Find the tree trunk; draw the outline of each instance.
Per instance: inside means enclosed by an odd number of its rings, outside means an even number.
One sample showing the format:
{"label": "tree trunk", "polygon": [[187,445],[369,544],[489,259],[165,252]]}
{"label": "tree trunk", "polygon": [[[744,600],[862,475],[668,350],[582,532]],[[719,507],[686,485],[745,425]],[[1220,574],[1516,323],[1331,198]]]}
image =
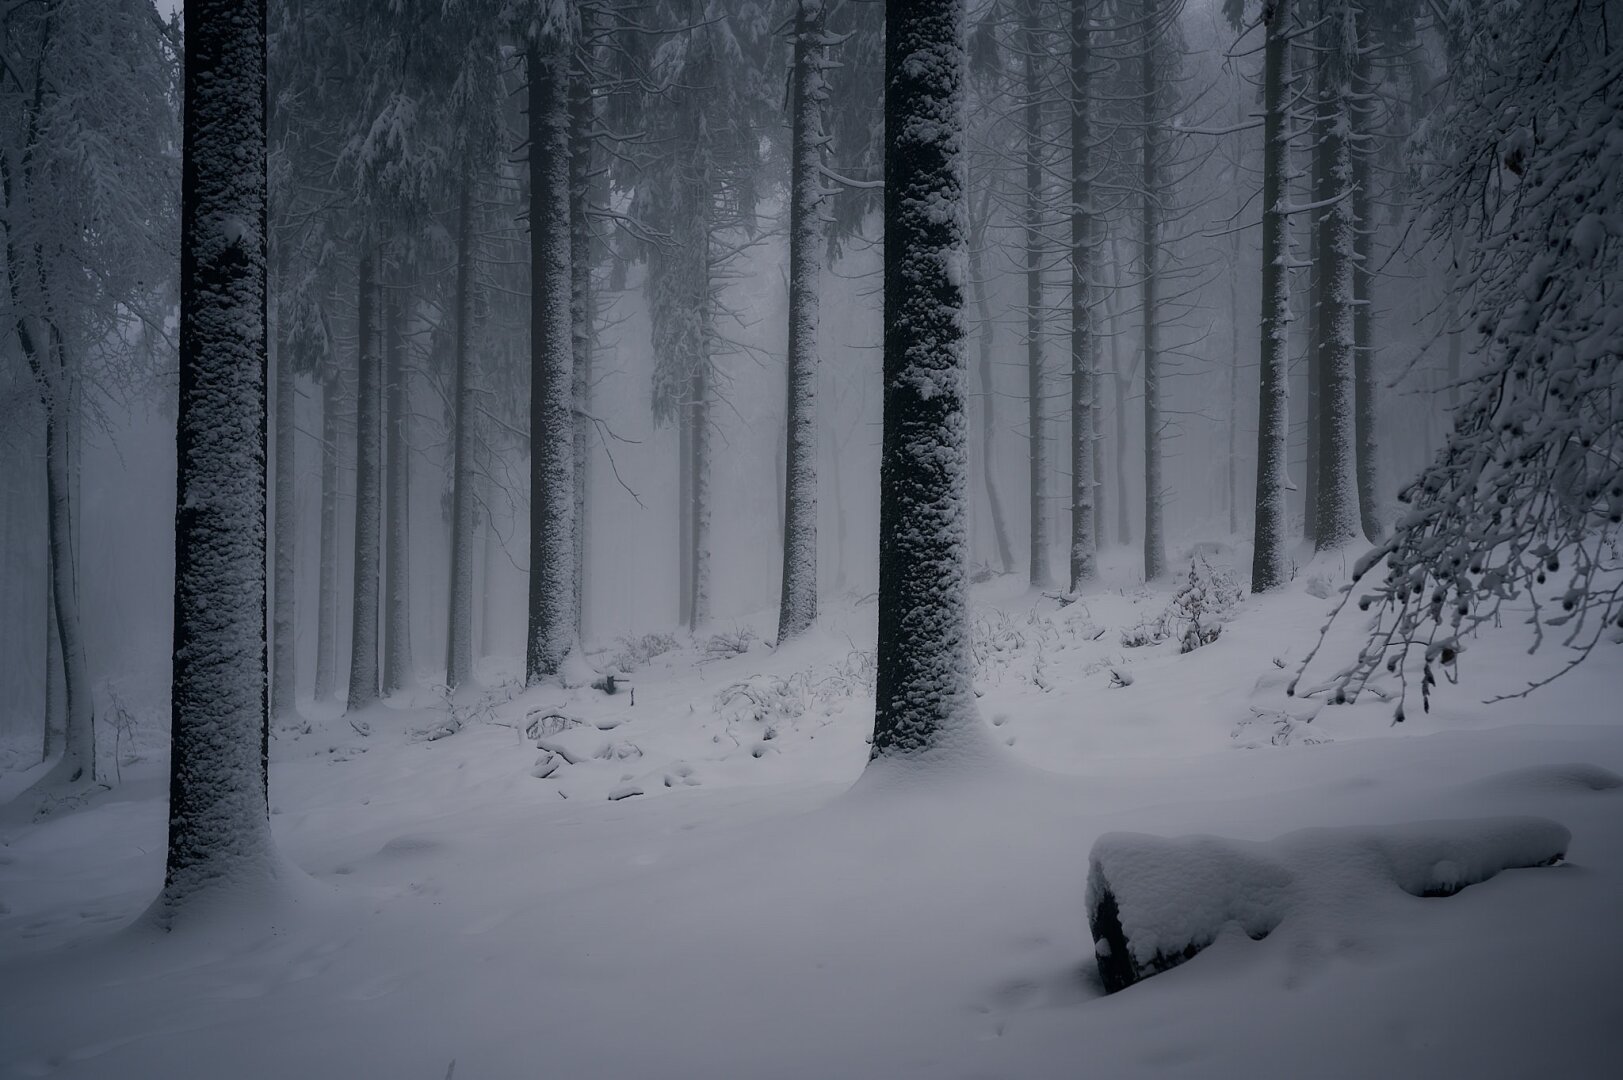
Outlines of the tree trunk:
{"label": "tree trunk", "polygon": [[875,721],[872,754],[874,759],[968,750],[978,737],[967,620],[965,390],[961,266],[966,220],[963,189],[964,9],[961,0],[894,0],[887,9],[885,117],[884,378]]}
{"label": "tree trunk", "polygon": [[825,193],[820,167],[824,138],[822,109],[827,93],[823,72],[826,66],[823,0],[799,0],[796,13],[792,109],[793,133],[790,220],[790,258],[782,585],[777,640],[780,644],[810,628],[817,615],[817,377],[820,286],[823,245],[822,212]]}
{"label": "tree trunk", "polygon": [[[710,589],[711,479],[710,362],[709,344],[713,339],[712,319],[707,287],[707,299],[701,314],[703,350],[700,363],[694,370],[692,384],[692,474],[690,490],[693,498],[691,551],[693,561],[690,576],[693,591],[690,606],[689,630],[696,632],[709,623],[710,615]],[[709,261],[705,259],[705,281],[709,279]]]}
{"label": "tree trunk", "polygon": [[978,212],[972,220],[967,259],[977,316],[977,370],[981,393],[982,479],[986,492],[1000,567],[1003,573],[1012,573],[1014,566],[1012,545],[997,485],[995,461],[996,409],[993,356],[995,325],[991,313],[982,260],[986,224],[990,213],[990,187],[982,196]]}
{"label": "tree trunk", "polygon": [[[67,417],[47,405],[47,455],[48,542],[50,551],[51,585],[58,648],[62,663],[65,718],[63,757],[52,773],[71,782],[84,778],[97,780],[94,710],[79,608],[77,572],[72,530],[71,484]],[[58,379],[53,397],[58,403],[66,405],[63,380]],[[61,347],[53,342],[57,372],[65,372]]]}
{"label": "tree trunk", "polygon": [[[1351,183],[1351,144],[1345,134],[1348,87],[1343,77],[1330,79],[1321,109],[1329,111],[1320,144],[1326,157],[1330,197],[1337,198],[1320,220],[1319,259],[1321,286],[1316,327],[1319,339],[1320,387],[1317,505],[1314,538],[1317,551],[1337,549],[1356,539],[1360,531],[1354,438],[1356,416],[1353,321],[1355,237],[1358,228],[1348,190]],[[1326,24],[1328,49],[1338,50],[1342,45],[1341,19],[1332,19]]]}
{"label": "tree trunk", "polygon": [[1288,121],[1292,84],[1289,44],[1290,0],[1276,0],[1265,22],[1264,71],[1264,154],[1262,236],[1262,309],[1261,313],[1257,467],[1252,592],[1262,592],[1286,584],[1285,535],[1286,448],[1288,393],[1287,373],[1290,323],[1289,224],[1290,131]]}
{"label": "tree trunk", "polygon": [[693,569],[693,437],[693,411],[686,397],[692,392],[685,388],[683,401],[677,411],[678,437],[678,527],[679,531],[678,558],[679,593],[678,618],[679,624],[685,627],[692,625]]}
{"label": "tree trunk", "polygon": [[[592,375],[595,322],[595,298],[592,279],[595,252],[589,216],[593,176],[593,155],[596,119],[589,75],[583,60],[588,43],[573,51],[576,58],[569,89],[569,183],[571,243],[571,323],[574,489],[573,552],[572,576],[574,591],[572,602],[575,637],[583,640],[586,630],[588,526],[587,508],[592,444]],[[583,37],[590,41],[592,8],[582,7]]]}
{"label": "tree trunk", "polygon": [[341,396],[338,371],[329,371],[323,379],[321,486],[316,659],[314,682],[314,699],[319,702],[331,700],[336,694],[336,668],[338,525],[339,440],[341,435],[338,415]]}
{"label": "tree trunk", "polygon": [[450,572],[447,635],[446,685],[454,690],[473,676],[474,466],[473,420],[475,407],[472,363],[474,235],[472,215],[473,173],[471,168],[464,173],[458,204],[458,239],[454,343],[452,476]]}
{"label": "tree trunk", "polygon": [[376,263],[370,239],[363,239],[358,266],[355,504],[351,645],[347,710],[355,711],[373,704],[379,697],[379,640],[381,508],[381,366],[376,337]]}
{"label": "tree trunk", "polygon": [[556,675],[574,640],[574,473],[571,227],[569,160],[569,77],[571,42],[561,37],[550,37],[531,47],[528,59],[529,72],[531,283],[531,396],[530,407],[531,503],[530,567],[526,677],[531,685]]}
{"label": "tree trunk", "polygon": [[296,457],[295,449],[296,429],[295,421],[296,383],[292,360],[285,342],[275,355],[274,506],[274,577],[273,586],[271,715],[288,716],[296,713],[296,641],[295,564],[297,527],[295,501]]}
{"label": "tree trunk", "polygon": [[1375,227],[1372,212],[1373,108],[1373,82],[1369,49],[1368,12],[1355,10],[1352,88],[1357,97],[1348,110],[1354,136],[1350,149],[1353,192],[1350,206],[1354,221],[1352,286],[1353,304],[1353,345],[1356,418],[1355,424],[1357,489],[1362,531],[1371,542],[1378,542],[1382,535],[1376,450],[1376,385],[1374,374],[1373,244]]}
{"label": "tree trunk", "polygon": [[170,799],[166,881],[156,914],[167,924],[201,893],[226,889],[259,892],[274,873],[267,795],[268,722],[266,632],[266,248],[265,7],[263,0],[189,0],[186,11],[180,325]]}
{"label": "tree trunk", "polygon": [[1025,99],[1023,109],[1025,181],[1024,251],[1025,255],[1029,497],[1029,583],[1035,587],[1047,587],[1051,582],[1048,558],[1049,537],[1048,502],[1045,489],[1048,469],[1043,392],[1044,242],[1043,227],[1042,92],[1037,62],[1044,51],[1037,0],[1025,0],[1023,8]]}
{"label": "tree trunk", "polygon": [[1092,321],[1091,257],[1095,226],[1091,209],[1091,32],[1088,0],[1071,0],[1070,34],[1071,252],[1071,486],[1070,591],[1075,592],[1096,577],[1095,429],[1097,369]]}
{"label": "tree trunk", "polygon": [[1141,155],[1143,211],[1141,217],[1141,245],[1143,265],[1142,335],[1144,392],[1145,494],[1144,568],[1146,582],[1155,579],[1167,572],[1163,528],[1163,491],[1160,390],[1160,364],[1158,340],[1159,233],[1163,184],[1160,168],[1161,138],[1158,96],[1160,75],[1157,63],[1159,0],[1144,0],[1144,21],[1150,36],[1144,43],[1140,66],[1143,115]]}
{"label": "tree trunk", "polygon": [[403,336],[404,287],[397,281],[383,284],[381,312],[384,320],[386,426],[385,435],[387,498],[384,616],[385,626],[382,679],[382,693],[390,694],[408,687],[412,680],[413,665],[410,638],[409,591],[409,513],[410,463],[408,429],[409,419],[409,392]]}

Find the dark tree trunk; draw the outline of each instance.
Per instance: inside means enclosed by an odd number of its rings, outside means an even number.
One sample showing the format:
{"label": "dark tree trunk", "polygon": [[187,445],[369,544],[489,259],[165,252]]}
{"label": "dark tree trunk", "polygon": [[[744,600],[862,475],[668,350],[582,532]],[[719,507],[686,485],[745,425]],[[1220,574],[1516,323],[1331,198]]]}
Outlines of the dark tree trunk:
{"label": "dark tree trunk", "polygon": [[983,266],[983,252],[986,225],[990,215],[990,187],[983,195],[977,212],[972,220],[967,259],[977,318],[977,369],[981,399],[981,445],[982,481],[986,492],[1000,568],[1004,573],[1012,572],[1015,564],[1006,520],[998,490],[995,465],[996,401],[993,357],[995,338],[995,324],[992,317]]}
{"label": "dark tree trunk", "polygon": [[410,638],[409,591],[409,515],[410,467],[408,422],[409,418],[409,391],[403,335],[403,323],[406,294],[401,282],[391,282],[383,286],[381,310],[384,320],[386,426],[385,431],[387,498],[384,613],[385,629],[382,676],[382,693],[390,694],[407,687],[411,682],[413,665]]}
{"label": "dark tree trunk", "polygon": [[329,701],[336,695],[337,623],[336,598],[337,593],[339,444],[340,436],[339,411],[341,398],[340,373],[330,370],[322,377],[322,441],[320,515],[320,541],[317,608],[317,641],[313,696],[315,701]]}
{"label": "dark tree trunk", "polygon": [[473,183],[471,168],[464,175],[458,202],[458,239],[454,343],[452,476],[450,577],[448,595],[446,685],[454,690],[473,676],[474,471],[472,346],[474,246],[476,241],[472,221]]}
{"label": "dark tree trunk", "polygon": [[1070,187],[1071,353],[1071,530],[1069,564],[1070,588],[1073,593],[1096,576],[1096,476],[1095,448],[1098,374],[1092,320],[1092,248],[1095,230],[1091,194],[1091,36],[1089,0],[1072,0],[1070,16],[1070,85],[1069,90],[1071,157]]}
{"label": "dark tree trunk", "polygon": [[1023,15],[1025,98],[1023,109],[1025,182],[1024,237],[1026,304],[1026,337],[1029,517],[1029,583],[1035,587],[1047,587],[1051,581],[1048,559],[1049,535],[1049,510],[1045,487],[1048,469],[1046,429],[1043,396],[1044,387],[1043,328],[1044,307],[1043,166],[1041,142],[1044,137],[1042,99],[1038,65],[1043,49],[1040,14],[1036,0],[1024,0]]}
{"label": "dark tree trunk", "polygon": [[574,467],[571,226],[569,167],[569,91],[572,42],[560,37],[547,37],[531,47],[528,58],[529,73],[531,282],[531,367],[530,446],[531,457],[530,566],[526,676],[531,685],[556,674],[574,641]]}
{"label": "dark tree trunk", "polygon": [[271,711],[273,716],[292,715],[296,710],[296,635],[295,566],[297,522],[295,505],[296,435],[294,408],[297,390],[292,359],[284,342],[275,355],[274,552]]}
{"label": "dark tree trunk", "polygon": [[573,605],[575,638],[583,640],[586,630],[588,526],[587,512],[592,440],[592,371],[596,310],[592,276],[596,253],[589,215],[592,189],[596,117],[589,78],[584,59],[592,36],[592,9],[582,8],[583,42],[576,50],[569,91],[569,167],[571,250],[571,322],[574,485],[573,578]]}
{"label": "dark tree trunk", "polygon": [[1354,223],[1352,286],[1353,294],[1353,349],[1356,413],[1355,428],[1356,475],[1361,527],[1367,540],[1378,543],[1382,534],[1375,438],[1377,391],[1374,369],[1373,329],[1374,235],[1372,176],[1374,91],[1367,10],[1357,11],[1358,38],[1354,43],[1353,91],[1357,97],[1348,112],[1355,138],[1350,148],[1353,189],[1351,207]]}
{"label": "dark tree trunk", "polygon": [[817,615],[817,379],[820,284],[824,241],[822,223],[825,181],[820,169],[824,137],[822,112],[827,93],[823,72],[827,66],[823,0],[799,0],[796,14],[792,103],[792,154],[786,420],[782,579],[777,640],[779,644],[809,629]]}
{"label": "dark tree trunk", "polygon": [[1162,136],[1159,97],[1161,90],[1157,50],[1159,46],[1159,0],[1144,0],[1144,22],[1148,39],[1144,42],[1140,65],[1142,106],[1144,110],[1141,138],[1142,201],[1141,244],[1143,267],[1142,335],[1144,392],[1145,498],[1144,572],[1147,582],[1166,573],[1161,432],[1159,322],[1160,201],[1164,193],[1160,161]]}
{"label": "dark tree trunk", "polygon": [[363,239],[358,266],[355,499],[351,648],[347,708],[352,711],[368,707],[379,698],[379,643],[382,473],[381,468],[381,366],[376,337],[376,262],[370,239]]}
{"label": "dark tree trunk", "polygon": [[268,724],[266,614],[266,255],[265,6],[262,0],[190,0],[185,9],[186,35],[182,193],[181,282],[170,805],[166,882],[157,914],[167,923],[200,893],[232,887],[252,889],[274,875],[267,792]]}
{"label": "dark tree trunk", "polygon": [[880,530],[876,699],[873,758],[964,748],[978,735],[967,622],[965,391],[961,278],[956,270],[964,254],[966,224],[962,138],[964,91],[964,9],[961,0],[893,0],[887,5],[884,223],[884,412],[880,488]]}
{"label": "dark tree trunk", "polygon": [[1261,592],[1286,584],[1285,537],[1286,444],[1288,391],[1287,374],[1290,317],[1289,222],[1290,131],[1287,117],[1292,86],[1290,63],[1290,0],[1276,0],[1265,23],[1264,70],[1264,151],[1262,237],[1262,309],[1261,313],[1257,467],[1252,592]]}

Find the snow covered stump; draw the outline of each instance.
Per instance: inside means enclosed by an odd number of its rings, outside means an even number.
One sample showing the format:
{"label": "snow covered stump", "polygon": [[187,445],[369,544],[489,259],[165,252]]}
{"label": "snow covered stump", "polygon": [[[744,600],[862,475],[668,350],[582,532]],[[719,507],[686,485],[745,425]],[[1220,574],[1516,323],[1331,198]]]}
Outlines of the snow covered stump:
{"label": "snow covered stump", "polygon": [[1133,833],[1107,833],[1092,848],[1085,901],[1101,979],[1108,994],[1194,958],[1232,924],[1259,941],[1289,921],[1309,929],[1353,911],[1378,894],[1406,893],[1414,897],[1445,897],[1509,869],[1550,866],[1564,858],[1571,835],[1564,826],[1538,817],[1425,822],[1373,828],[1307,829],[1264,842],[1244,842],[1208,836],[1165,838]]}

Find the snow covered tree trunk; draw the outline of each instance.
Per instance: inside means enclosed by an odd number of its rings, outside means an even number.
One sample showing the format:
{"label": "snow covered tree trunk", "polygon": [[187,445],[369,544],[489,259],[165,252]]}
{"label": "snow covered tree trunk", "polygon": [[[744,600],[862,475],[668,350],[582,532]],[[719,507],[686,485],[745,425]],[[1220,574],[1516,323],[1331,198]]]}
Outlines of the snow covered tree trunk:
{"label": "snow covered tree trunk", "polygon": [[453,690],[472,677],[473,669],[474,469],[472,424],[474,413],[471,343],[473,311],[473,249],[475,241],[472,220],[473,181],[471,168],[465,173],[459,194],[453,390],[452,484],[450,572],[447,635],[446,685]]}
{"label": "snow covered tree trunk", "polygon": [[1091,260],[1094,227],[1091,193],[1091,50],[1090,3],[1086,0],[1072,0],[1070,16],[1070,76],[1069,93],[1071,154],[1070,165],[1071,375],[1071,474],[1072,512],[1069,567],[1071,592],[1075,592],[1096,576],[1095,477],[1095,425],[1097,375],[1092,317]]}
{"label": "snow covered tree trunk", "polygon": [[[68,385],[71,375],[66,350],[57,327],[47,322],[42,328],[24,314],[21,299],[22,256],[14,242],[15,230],[6,230],[7,279],[15,320],[13,327],[23,355],[36,382],[44,412],[50,618],[61,663],[64,717],[63,758],[45,779],[53,784],[58,777],[77,782],[88,772],[95,780],[94,715],[78,607],[77,563],[73,532],[70,408],[72,400]],[[0,154],[0,178],[8,204],[14,197],[11,176]],[[47,696],[46,726],[51,722],[50,700]],[[25,178],[31,173],[26,159],[23,168]]]}
{"label": "snow covered tree trunk", "polygon": [[[79,607],[77,568],[73,538],[73,510],[70,498],[72,486],[69,458],[69,425],[65,413],[65,380],[58,379],[47,407],[47,503],[52,597],[59,654],[62,661],[65,721],[62,758],[52,774],[70,782],[85,778],[97,780],[94,713]],[[63,371],[62,350],[51,329],[53,364],[58,372]]]}
{"label": "snow covered tree trunk", "polygon": [[409,585],[409,513],[410,463],[408,432],[409,393],[403,336],[404,286],[398,282],[385,282],[382,288],[383,342],[385,354],[385,397],[386,409],[385,448],[386,499],[384,625],[382,692],[387,695],[408,687],[412,679],[413,662],[410,640]]}
{"label": "snow covered tree trunk", "polygon": [[797,0],[792,99],[792,153],[787,378],[782,582],[777,640],[779,644],[807,630],[817,618],[817,401],[819,306],[824,243],[822,224],[825,182],[820,169],[824,143],[823,106],[827,93],[823,72],[827,65],[823,0]]}
{"label": "snow covered tree trunk", "polygon": [[526,678],[531,685],[555,675],[575,638],[573,360],[571,333],[572,270],[571,263],[569,104],[570,41],[561,31],[548,34],[531,46],[528,56],[529,79],[531,282],[530,519],[531,523]]}
{"label": "snow covered tree trunk", "polygon": [[271,712],[273,716],[287,716],[296,712],[296,641],[295,564],[297,527],[295,503],[296,458],[295,451],[296,431],[294,409],[297,393],[293,362],[285,341],[275,354],[274,496],[273,607],[272,617]]}
{"label": "snow covered tree trunk", "polygon": [[494,522],[496,483],[487,477],[483,486],[482,502],[484,531],[482,576],[479,591],[481,603],[481,624],[477,655],[482,658],[496,653],[496,608],[493,602],[496,592],[496,576],[499,565],[497,554],[500,547],[500,538]]}
{"label": "snow covered tree trunk", "polygon": [[[1142,120],[1140,165],[1142,190],[1141,239],[1143,285],[1141,341],[1143,349],[1145,498],[1144,571],[1146,581],[1155,580],[1166,572],[1162,467],[1159,340],[1160,206],[1164,185],[1160,165],[1162,139],[1159,98],[1158,34],[1152,29],[1150,38],[1143,43],[1140,61]],[[1144,0],[1143,17],[1145,27],[1155,28],[1160,20],[1159,0]]]}
{"label": "snow covered tree trunk", "polygon": [[678,583],[679,591],[678,620],[682,626],[692,625],[693,571],[693,435],[693,412],[685,397],[691,390],[684,388],[684,401],[677,407],[678,443]]}
{"label": "snow covered tree trunk", "polygon": [[[573,576],[574,594],[572,603],[576,639],[583,639],[586,629],[588,525],[587,506],[592,437],[592,367],[596,311],[592,278],[594,250],[589,212],[593,178],[593,157],[596,117],[583,46],[575,51],[576,58],[569,90],[571,257],[571,320],[574,483]],[[592,11],[582,8],[582,20],[591,20]],[[583,25],[583,40],[590,40],[590,28]]]}
{"label": "snow covered tree trunk", "polygon": [[1025,0],[1022,12],[1025,80],[1023,112],[1025,181],[1024,238],[1025,257],[1029,499],[1029,584],[1044,588],[1052,582],[1048,558],[1049,539],[1049,507],[1045,489],[1048,471],[1046,428],[1043,395],[1044,239],[1043,230],[1043,122],[1042,93],[1038,64],[1045,48],[1037,0]]}
{"label": "snow covered tree trunk", "polygon": [[266,614],[266,261],[265,6],[262,0],[189,0],[186,13],[179,374],[170,802],[166,880],[157,913],[167,925],[205,893],[229,887],[249,888],[274,875],[267,793],[268,728]]}
{"label": "snow covered tree trunk", "polygon": [[1352,44],[1354,100],[1348,111],[1352,126],[1350,147],[1352,192],[1351,205],[1355,231],[1352,278],[1354,375],[1356,410],[1355,428],[1357,488],[1361,527],[1365,538],[1377,543],[1382,535],[1375,439],[1376,390],[1373,337],[1374,312],[1373,301],[1375,223],[1372,216],[1372,177],[1373,133],[1370,129],[1374,109],[1368,10],[1359,9],[1354,12],[1356,37]]}
{"label": "snow covered tree trunk", "polygon": [[885,41],[884,336],[884,412],[881,462],[877,665],[873,759],[963,747],[975,738],[977,724],[967,621],[965,390],[962,297],[966,219],[963,120],[965,72],[964,9],[961,0],[890,0]]}
{"label": "snow covered tree trunk", "polygon": [[[1240,264],[1239,235],[1236,231],[1229,270],[1230,340],[1230,360],[1227,383],[1229,402],[1227,432],[1226,474],[1228,529],[1231,536],[1238,536],[1240,530],[1239,515],[1239,415],[1240,401],[1239,386],[1241,363],[1240,359],[1238,282]],[[1239,175],[1235,175],[1237,192]]]}
{"label": "snow covered tree trunk", "polygon": [[1326,98],[1319,106],[1328,113],[1320,144],[1329,170],[1328,182],[1336,202],[1320,217],[1319,269],[1321,284],[1317,320],[1320,383],[1317,503],[1314,536],[1317,551],[1337,549],[1356,539],[1360,532],[1354,437],[1355,408],[1353,316],[1353,271],[1357,225],[1349,192],[1352,166],[1347,121],[1348,86],[1338,57],[1342,35],[1341,18],[1333,15],[1326,24],[1332,74],[1326,81]]}
{"label": "snow covered tree trunk", "polygon": [[379,698],[379,641],[382,478],[381,474],[381,366],[376,337],[376,261],[371,239],[363,239],[358,262],[355,501],[351,644],[347,708],[352,711],[369,706]]}
{"label": "snow covered tree trunk", "polygon": [[327,372],[323,378],[321,483],[320,506],[320,543],[318,575],[316,664],[314,678],[314,700],[321,702],[331,700],[336,694],[336,608],[338,541],[338,461],[340,430],[338,415],[341,397],[338,372]]}
{"label": "snow covered tree trunk", "polygon": [[1291,28],[1290,0],[1275,0],[1265,16],[1264,77],[1264,139],[1262,235],[1262,311],[1261,316],[1257,470],[1255,500],[1252,592],[1261,592],[1281,586],[1287,582],[1285,502],[1288,389],[1287,376],[1290,319],[1289,232],[1290,127],[1287,119],[1292,84],[1288,33]]}
{"label": "snow covered tree trunk", "polygon": [[[693,534],[691,543],[692,565],[690,576],[692,588],[689,629],[695,632],[708,624],[710,617],[710,540],[712,519],[711,474],[711,391],[709,343],[713,340],[712,314],[707,287],[706,302],[701,310],[701,340],[704,344],[700,363],[694,370],[692,382],[692,476],[690,489],[693,501],[691,517]],[[705,281],[709,279],[709,257],[705,261]]]}
{"label": "snow covered tree trunk", "polygon": [[981,399],[981,443],[982,481],[986,491],[1000,568],[1006,574],[1014,569],[1012,546],[997,484],[995,459],[996,403],[993,357],[995,338],[995,323],[992,317],[982,259],[986,224],[990,214],[990,188],[982,197],[979,209],[973,220],[968,245],[968,268],[977,314],[977,370]]}

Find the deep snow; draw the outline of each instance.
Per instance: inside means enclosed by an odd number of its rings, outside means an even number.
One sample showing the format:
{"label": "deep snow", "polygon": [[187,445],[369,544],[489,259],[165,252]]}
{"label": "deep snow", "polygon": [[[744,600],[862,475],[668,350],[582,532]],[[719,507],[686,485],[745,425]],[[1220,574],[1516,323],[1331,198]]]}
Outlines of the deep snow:
{"label": "deep snow", "polygon": [[[1181,656],[1176,643],[1125,649],[1120,635],[1162,611],[1174,585],[1131,588],[1107,557],[1101,591],[1065,609],[1007,578],[977,588],[974,610],[980,712],[1001,756],[950,776],[862,774],[871,719],[872,600],[826,598],[819,629],[773,653],[765,614],[746,653],[683,638],[605,695],[587,687],[459,696],[456,733],[429,740],[449,712],[431,689],[372,708],[358,723],[307,703],[308,725],[278,724],[271,776],[274,832],[286,865],[280,894],[164,936],[139,918],[162,882],[166,762],[159,755],[123,767],[123,786],[35,822],[0,825],[0,1075],[79,1077],[1127,1077],[1608,1076],[1623,1053],[1623,798],[1600,770],[1623,773],[1623,656],[1616,645],[1529,699],[1480,703],[1560,664],[1554,649],[1529,659],[1516,629],[1485,635],[1462,658],[1464,679],[1394,728],[1389,702],[1325,708],[1282,691],[1325,616],[1324,580],[1341,572],[1335,559],[1304,568],[1284,594],[1242,602],[1216,642]],[[1232,927],[1189,963],[1103,998],[1083,909],[1088,849],[1103,833],[1206,834],[1253,842],[1296,831],[1508,816],[1548,818],[1573,834],[1566,863],[1547,869],[1506,871],[1446,899],[1394,893],[1326,908],[1259,942]],[[29,775],[0,775],[1,800]],[[484,665],[484,686],[499,685],[503,665]]]}

